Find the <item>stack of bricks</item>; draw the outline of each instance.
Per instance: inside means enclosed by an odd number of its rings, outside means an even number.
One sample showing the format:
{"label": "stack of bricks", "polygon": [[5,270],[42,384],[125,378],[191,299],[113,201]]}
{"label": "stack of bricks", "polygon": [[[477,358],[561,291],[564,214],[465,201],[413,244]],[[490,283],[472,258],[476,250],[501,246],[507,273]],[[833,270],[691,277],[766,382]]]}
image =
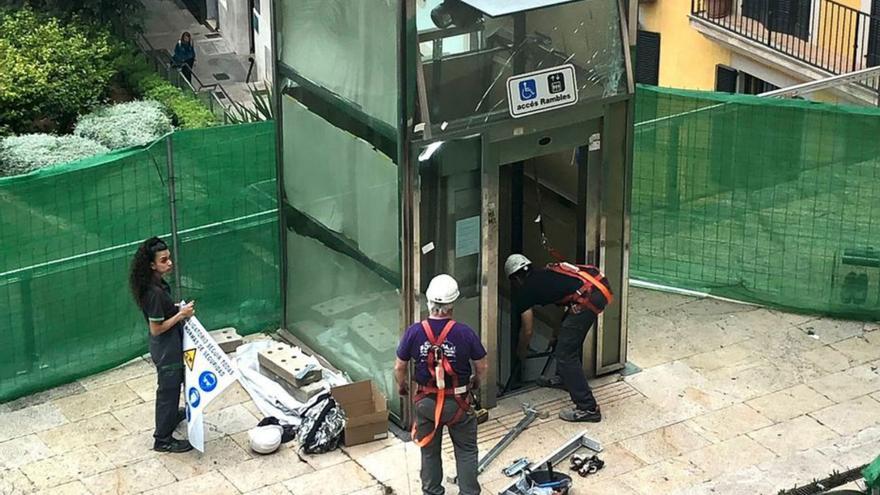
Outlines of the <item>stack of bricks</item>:
{"label": "stack of bricks", "polygon": [[323,373],[322,369],[315,359],[307,356],[298,349],[283,343],[275,343],[269,348],[258,352],[258,359],[261,372],[278,383],[299,402],[306,402],[312,397],[327,388],[327,383],[323,379]]}
{"label": "stack of bricks", "polygon": [[242,338],[234,327],[227,327],[209,332],[209,334],[217,343],[223,351],[228,354],[235,351],[243,342]]}

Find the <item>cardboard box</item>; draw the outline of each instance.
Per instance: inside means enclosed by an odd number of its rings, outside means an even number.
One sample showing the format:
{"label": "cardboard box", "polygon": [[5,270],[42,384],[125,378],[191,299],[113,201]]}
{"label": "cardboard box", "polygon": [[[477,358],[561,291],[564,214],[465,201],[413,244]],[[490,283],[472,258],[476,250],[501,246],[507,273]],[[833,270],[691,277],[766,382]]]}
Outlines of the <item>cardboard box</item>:
{"label": "cardboard box", "polygon": [[370,380],[366,380],[332,388],[331,393],[335,400],[341,405],[347,416],[347,420],[344,432],[344,446],[351,446],[361,444],[388,437],[388,414],[385,396],[378,389]]}

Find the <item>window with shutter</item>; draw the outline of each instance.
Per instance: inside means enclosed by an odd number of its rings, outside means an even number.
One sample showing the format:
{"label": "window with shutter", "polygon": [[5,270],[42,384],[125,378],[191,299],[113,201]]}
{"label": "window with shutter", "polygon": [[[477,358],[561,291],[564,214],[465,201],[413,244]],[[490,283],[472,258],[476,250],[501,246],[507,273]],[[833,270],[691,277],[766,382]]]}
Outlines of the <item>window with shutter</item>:
{"label": "window with shutter", "polygon": [[769,6],[768,0],[743,0],[742,5],[742,15],[749,18],[754,19],[766,25]]}
{"label": "window with shutter", "polygon": [[811,0],[769,0],[769,11],[766,26],[771,31],[788,34],[792,35],[805,40],[809,39],[809,33],[811,13]]}
{"label": "window with shutter", "polygon": [[866,61],[868,67],[872,67],[880,65],[880,0],[872,0],[870,13],[872,17],[869,22],[868,43]]}
{"label": "window with shutter", "polygon": [[812,7],[811,0],[742,0],[742,15],[763,23],[768,30],[775,32],[790,34],[805,40],[809,38]]}
{"label": "window with shutter", "polygon": [[739,72],[732,68],[721,65],[716,65],[716,77],[715,90],[723,92],[734,93],[737,91],[737,81]]}
{"label": "window with shutter", "polygon": [[639,30],[637,33],[636,56],[636,69],[635,78],[637,83],[653,85],[659,85],[660,39],[660,33]]}

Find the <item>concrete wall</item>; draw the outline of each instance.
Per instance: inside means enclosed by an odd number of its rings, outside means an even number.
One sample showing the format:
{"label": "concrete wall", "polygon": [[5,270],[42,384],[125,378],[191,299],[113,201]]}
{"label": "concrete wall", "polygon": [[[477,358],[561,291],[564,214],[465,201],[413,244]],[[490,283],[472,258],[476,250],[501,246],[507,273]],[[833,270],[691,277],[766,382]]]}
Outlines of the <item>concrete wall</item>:
{"label": "concrete wall", "polygon": [[247,54],[250,50],[250,41],[249,36],[250,24],[248,6],[247,0],[218,0],[218,16],[219,30],[235,52],[239,54]]}
{"label": "concrete wall", "polygon": [[690,26],[688,20],[691,4],[690,0],[655,0],[653,3],[640,4],[639,22],[643,30],[661,33],[659,86],[703,90],[713,90],[715,86],[715,66],[719,64],[730,65],[731,54],[729,50],[709,40]]}
{"label": "concrete wall", "polygon": [[271,50],[272,22],[271,13],[271,0],[254,0],[260,7],[258,14],[255,7],[255,15],[258,25],[254,34],[254,56],[256,61],[251,81],[261,80],[271,84],[272,78],[272,72],[273,56]]}

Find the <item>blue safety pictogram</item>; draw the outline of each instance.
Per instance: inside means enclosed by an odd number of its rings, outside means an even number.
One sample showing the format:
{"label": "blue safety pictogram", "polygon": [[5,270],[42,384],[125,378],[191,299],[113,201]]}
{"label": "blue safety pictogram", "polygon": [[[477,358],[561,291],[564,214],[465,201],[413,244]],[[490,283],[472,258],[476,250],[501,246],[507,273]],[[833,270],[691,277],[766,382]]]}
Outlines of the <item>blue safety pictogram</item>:
{"label": "blue safety pictogram", "polygon": [[187,423],[188,422],[191,420],[191,412],[189,404],[187,403],[185,409]]}
{"label": "blue safety pictogram", "polygon": [[217,384],[217,380],[216,376],[213,372],[209,371],[205,371],[200,374],[199,379],[199,386],[205,393],[210,392],[216,388]]}
{"label": "blue safety pictogram", "polygon": [[194,409],[198,407],[200,403],[200,392],[194,387],[190,387],[188,394],[188,402],[190,406]]}
{"label": "blue safety pictogram", "polygon": [[520,99],[524,101],[529,100],[535,99],[537,95],[536,83],[534,79],[528,79],[519,82],[519,87]]}

